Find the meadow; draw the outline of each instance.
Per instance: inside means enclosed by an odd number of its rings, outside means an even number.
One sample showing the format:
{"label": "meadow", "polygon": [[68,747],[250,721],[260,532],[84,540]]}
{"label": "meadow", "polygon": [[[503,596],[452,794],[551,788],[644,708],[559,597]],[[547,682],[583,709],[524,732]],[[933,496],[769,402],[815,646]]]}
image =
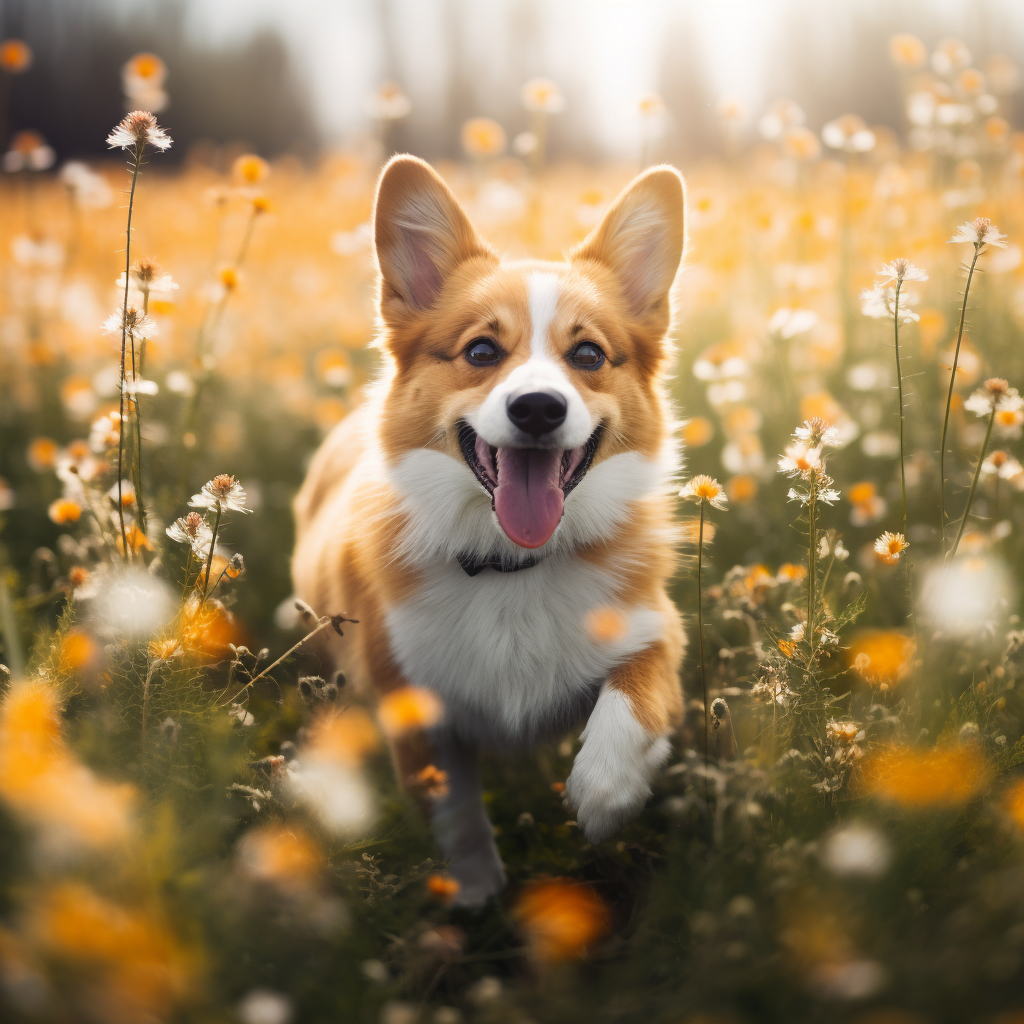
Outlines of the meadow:
{"label": "meadow", "polygon": [[[56,166],[44,139],[24,131],[8,140],[0,200],[0,1014],[21,1021],[453,1024],[648,1020],[655,1024],[830,1020],[874,1024],[1024,1021],[1024,692],[1024,467],[1024,134],[1011,126],[1019,69],[1005,57],[976,70],[963,43],[891,40],[903,87],[904,132],[868,125],[851,112],[813,132],[791,99],[758,111],[758,140],[740,146],[736,104],[720,106],[724,156],[686,165],[688,248],[677,288],[672,389],[687,459],[678,504],[682,564],[673,593],[687,617],[686,714],[671,761],[641,817],[605,844],[588,845],[561,800],[577,737],[525,758],[486,765],[487,798],[511,884],[484,912],[463,911],[418,810],[398,788],[382,737],[428,728],[439,709],[414,688],[371,709],[341,680],[326,678],[303,642],[313,630],[359,630],[290,599],[291,501],[318,441],[358,403],[384,358],[373,346],[375,269],[369,215],[390,126],[410,105],[392,85],[372,97],[377,137],[309,164],[210,145],[165,168],[161,61],[143,53],[124,69],[127,100],[157,109],[113,125],[109,160]],[[532,130],[510,142],[500,124],[476,118],[464,128],[465,160],[438,166],[483,234],[506,254],[555,258],[586,235],[642,163],[597,166],[545,160],[545,142],[564,115],[556,84],[537,80],[523,88]],[[26,52],[0,43],[0,75],[17,75]],[[612,609],[587,624],[599,642],[621,627]],[[661,100],[649,95],[640,106],[655,140]]]}

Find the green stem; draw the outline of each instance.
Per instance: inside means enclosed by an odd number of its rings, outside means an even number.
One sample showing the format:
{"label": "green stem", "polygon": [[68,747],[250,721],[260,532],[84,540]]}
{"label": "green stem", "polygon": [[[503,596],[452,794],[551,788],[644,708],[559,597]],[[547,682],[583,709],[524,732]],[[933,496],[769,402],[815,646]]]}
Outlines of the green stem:
{"label": "green stem", "polygon": [[211,537],[210,548],[205,571],[205,575],[202,598],[202,602],[205,603],[208,593],[210,576],[212,564],[222,513],[222,508],[219,500],[217,503],[216,515]]}
{"label": "green stem", "polygon": [[974,256],[970,267],[965,289],[953,362],[944,416],[940,447],[940,524],[943,550],[945,550],[946,526],[946,517],[944,500],[945,494],[945,478],[944,465],[950,410],[964,327],[969,291],[973,275],[982,247],[976,242]]}
{"label": "green stem", "polygon": [[907,514],[905,460],[905,429],[903,387],[899,346],[899,300],[902,281],[898,279],[895,291],[894,318],[895,353],[898,389],[899,414],[900,458],[902,514],[903,535],[907,536]]}
{"label": "green stem", "polygon": [[705,758],[706,766],[709,746],[709,733],[708,710],[703,635],[702,590],[702,568],[703,534],[705,514],[704,510],[705,502],[701,499],[700,504],[699,533],[698,538],[697,592],[698,600],[698,640],[699,668],[703,699],[705,732],[704,736]]}
{"label": "green stem", "polygon": [[954,558],[964,531],[980,475],[981,465],[984,460],[993,429],[997,408],[997,400],[993,398],[993,406],[983,444],[980,452],[969,492],[967,497],[967,501],[957,535],[947,561],[947,571]]}
{"label": "green stem", "polygon": [[[124,424],[125,416],[126,351],[128,337],[127,322],[128,295],[130,276],[130,263],[131,225],[135,192],[145,143],[136,143],[130,193],[126,232],[126,250],[125,283],[122,313],[122,337],[120,367],[120,407],[118,459],[118,515],[123,547],[123,557],[126,561],[130,558],[125,523],[122,497],[125,438]],[[134,339],[132,339],[132,348],[134,354]]]}
{"label": "green stem", "polygon": [[806,634],[810,645],[810,651],[812,659],[814,654],[814,621],[815,599],[816,552],[816,479],[815,472],[812,468],[809,484],[808,506],[809,514],[808,571],[808,592]]}

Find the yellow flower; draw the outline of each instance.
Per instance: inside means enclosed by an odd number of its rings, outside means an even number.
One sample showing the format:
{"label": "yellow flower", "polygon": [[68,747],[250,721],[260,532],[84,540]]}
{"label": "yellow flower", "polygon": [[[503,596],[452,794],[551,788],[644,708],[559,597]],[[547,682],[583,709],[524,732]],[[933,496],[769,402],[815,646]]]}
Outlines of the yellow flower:
{"label": "yellow flower", "polygon": [[526,82],[521,89],[521,100],[526,110],[551,114],[561,112],[565,107],[565,100],[557,84],[548,78],[534,78]]}
{"label": "yellow flower", "polygon": [[698,416],[688,420],[682,425],[681,436],[685,444],[690,447],[700,447],[709,442],[713,436],[714,429],[710,421],[705,417]]}
{"label": "yellow flower", "polygon": [[927,59],[927,49],[924,43],[917,37],[911,34],[903,33],[892,36],[889,41],[889,51],[891,59],[897,66],[911,69],[921,67]]}
{"label": "yellow flower", "polygon": [[449,876],[433,874],[426,878],[426,885],[429,893],[437,899],[443,902],[450,902],[458,894],[460,887],[458,882]]}
{"label": "yellow flower", "polygon": [[185,653],[178,639],[174,638],[164,638],[150,641],[148,647],[148,651],[151,658],[160,661],[168,661],[174,658],[182,656]]}
{"label": "yellow flower", "polygon": [[802,125],[787,128],[782,137],[782,148],[785,154],[796,161],[812,161],[818,158],[821,152],[821,144],[816,134]]}
{"label": "yellow flower", "polygon": [[900,746],[891,746],[874,755],[864,765],[861,772],[861,782],[866,792],[891,802],[910,807],[928,807],[951,806],[962,803],[978,794],[987,784],[991,775],[990,767],[976,746],[950,746],[931,749],[916,749]]}
{"label": "yellow flower", "polygon": [[583,956],[589,946],[605,934],[609,926],[608,912],[597,893],[589,886],[576,884],[566,880],[558,879],[530,886],[521,896],[514,910],[514,915],[526,935],[532,954],[539,960],[546,963],[554,963]]}
{"label": "yellow flower", "polygon": [[902,533],[885,531],[875,542],[874,549],[883,563],[887,565],[894,565],[898,563],[901,555],[909,545],[906,539]]}
{"label": "yellow flower", "polygon": [[30,442],[27,452],[27,460],[30,467],[36,471],[40,471],[52,468],[55,464],[59,448],[55,441],[47,437],[37,437]]}
{"label": "yellow flower", "polygon": [[916,648],[913,638],[895,630],[867,630],[859,633],[852,639],[848,654],[850,662],[858,673],[871,685],[887,688],[900,682],[909,675],[912,669]]}
{"label": "yellow flower", "polygon": [[217,276],[218,280],[222,287],[228,292],[232,292],[238,287],[240,280],[240,271],[233,265],[225,265],[218,269]]}
{"label": "yellow flower", "polygon": [[499,123],[487,117],[478,117],[467,120],[463,125],[461,135],[463,148],[470,157],[477,158],[496,157],[503,153],[507,144],[506,133]]}
{"label": "yellow flower", "polygon": [[685,499],[693,498],[702,503],[706,502],[717,509],[725,509],[728,500],[723,487],[718,481],[707,475],[701,474],[691,479],[679,492],[679,496]]}
{"label": "yellow flower", "polygon": [[9,39],[0,43],[0,69],[10,74],[19,74],[27,70],[32,63],[33,55],[31,48],[23,41],[19,39]]}
{"label": "yellow flower", "polygon": [[73,500],[65,498],[60,498],[51,503],[48,509],[48,516],[54,523],[61,525],[76,522],[80,519],[82,512],[81,506]]}
{"label": "yellow flower", "polygon": [[740,474],[729,479],[726,483],[726,489],[729,500],[739,503],[745,503],[753,500],[758,492],[758,484],[755,477],[744,474]]}
{"label": "yellow flower", "polygon": [[307,749],[310,756],[317,760],[336,762],[353,768],[361,763],[367,754],[371,752],[379,745],[380,739],[376,727],[368,714],[360,708],[350,708],[342,712],[335,710],[319,716],[310,728],[310,736]]}
{"label": "yellow flower", "polygon": [[254,154],[243,154],[234,161],[232,168],[232,174],[237,183],[244,186],[254,186],[264,181],[270,172],[270,167],[266,160]]}
{"label": "yellow flower", "polygon": [[429,728],[442,719],[443,706],[439,697],[432,691],[424,688],[407,686],[390,691],[381,699],[378,709],[378,717],[382,730],[390,737],[395,737]]}
{"label": "yellow flower", "polygon": [[139,84],[145,83],[149,88],[159,88],[163,83],[166,77],[166,65],[160,57],[150,52],[143,52],[134,56],[124,65],[123,73],[126,78],[138,80]]}
{"label": "yellow flower", "polygon": [[285,889],[301,887],[314,880],[323,867],[323,854],[314,838],[299,826],[274,823],[257,828],[246,834],[239,843],[239,858],[245,872],[257,880],[269,882]]}

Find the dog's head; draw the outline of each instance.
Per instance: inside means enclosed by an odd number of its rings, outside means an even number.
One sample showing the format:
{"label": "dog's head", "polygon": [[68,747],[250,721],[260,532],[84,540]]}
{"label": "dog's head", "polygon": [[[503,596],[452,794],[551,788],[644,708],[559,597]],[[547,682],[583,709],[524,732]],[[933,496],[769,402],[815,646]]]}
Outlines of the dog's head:
{"label": "dog's head", "polygon": [[[680,174],[666,165],[643,173],[621,194],[598,227],[562,263],[527,261],[504,264],[474,230],[449,188],[425,162],[405,156],[392,159],[381,176],[374,215],[375,244],[379,263],[382,342],[394,361],[380,433],[385,456],[406,491],[431,492],[433,502],[477,523],[467,542],[478,549],[508,539],[520,548],[542,548],[577,505],[577,533],[597,532],[619,504],[638,497],[636,463],[656,463],[667,434],[666,411],[660,385],[666,363],[671,289],[682,256],[684,191]],[[606,504],[583,515],[585,502]]]}

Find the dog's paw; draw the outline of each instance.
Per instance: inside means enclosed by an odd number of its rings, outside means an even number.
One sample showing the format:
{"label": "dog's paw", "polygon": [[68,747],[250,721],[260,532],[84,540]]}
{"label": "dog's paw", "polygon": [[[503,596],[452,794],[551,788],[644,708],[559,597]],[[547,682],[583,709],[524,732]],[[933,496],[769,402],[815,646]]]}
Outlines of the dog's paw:
{"label": "dog's paw", "polygon": [[566,798],[569,806],[575,810],[577,823],[588,841],[596,844],[608,838],[639,813],[650,794],[650,786],[646,775],[622,770],[611,764],[595,765],[584,762],[582,750],[566,783]]}
{"label": "dog's paw", "polygon": [[459,890],[453,901],[455,905],[467,908],[478,908],[484,905],[490,897],[494,896],[503,890],[507,882],[506,874],[496,847],[493,842],[475,849],[458,860],[451,863],[450,870],[452,876],[459,885]]}
{"label": "dog's paw", "polygon": [[605,688],[583,733],[584,743],[577,756],[566,786],[566,800],[577,813],[577,822],[590,842],[597,843],[613,834],[640,811],[650,794],[650,781],[670,753],[670,744],[667,736],[654,737],[638,724],[626,696],[613,689]]}

